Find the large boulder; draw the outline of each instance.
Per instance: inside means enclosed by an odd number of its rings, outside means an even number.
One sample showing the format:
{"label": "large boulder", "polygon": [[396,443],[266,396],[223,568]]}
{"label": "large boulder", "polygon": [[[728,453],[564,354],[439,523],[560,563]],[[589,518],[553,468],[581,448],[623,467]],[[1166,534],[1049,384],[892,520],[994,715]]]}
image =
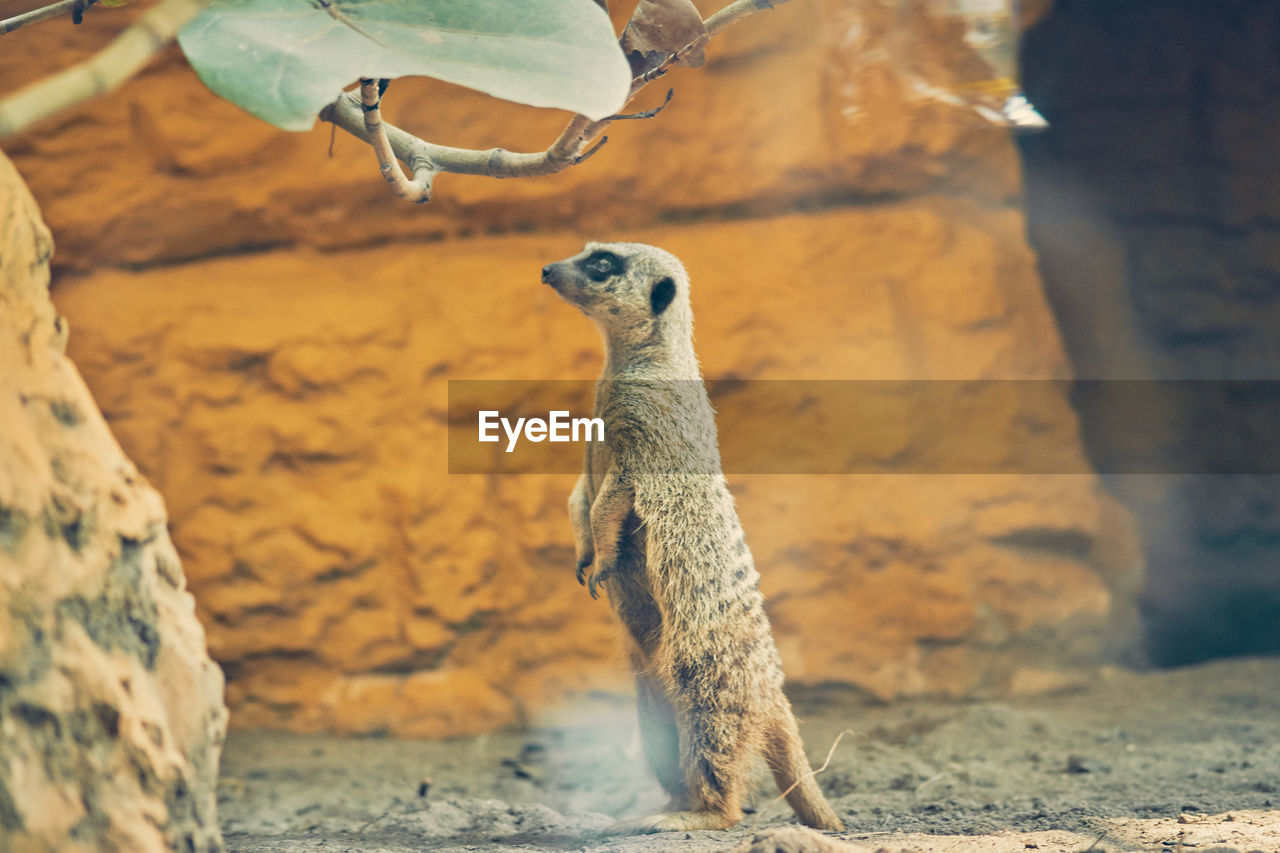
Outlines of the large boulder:
{"label": "large boulder", "polygon": [[52,240],[27,189],[7,159],[0,157],[0,849],[17,853],[221,851],[214,787],[226,718],[221,671],[209,658],[175,549],[168,537],[163,501],[121,451],[74,366],[63,353],[68,331],[47,296]]}

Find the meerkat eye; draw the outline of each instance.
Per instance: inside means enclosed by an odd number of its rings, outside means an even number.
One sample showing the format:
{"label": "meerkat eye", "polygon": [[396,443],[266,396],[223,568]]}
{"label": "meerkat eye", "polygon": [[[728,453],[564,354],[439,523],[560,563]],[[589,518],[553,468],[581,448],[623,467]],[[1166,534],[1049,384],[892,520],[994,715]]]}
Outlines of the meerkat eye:
{"label": "meerkat eye", "polygon": [[589,256],[583,263],[583,268],[587,275],[594,281],[601,282],[619,273],[622,268],[621,260],[611,252],[603,251],[598,251]]}

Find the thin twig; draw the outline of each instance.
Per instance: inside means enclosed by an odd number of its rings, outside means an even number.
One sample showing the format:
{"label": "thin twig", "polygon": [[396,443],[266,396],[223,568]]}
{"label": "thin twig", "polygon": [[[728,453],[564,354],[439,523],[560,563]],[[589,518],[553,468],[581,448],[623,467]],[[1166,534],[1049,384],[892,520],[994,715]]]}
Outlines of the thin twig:
{"label": "thin twig", "polygon": [[1106,835],[1106,830],[1104,830],[1093,842],[1089,847],[1085,849],[1082,853],[1089,853],[1097,849],[1098,845]]}
{"label": "thin twig", "polygon": [[59,0],[59,2],[0,21],[0,35],[6,34],[27,25],[36,23],[66,14],[72,10],[79,0]]}
{"label": "thin twig", "polygon": [[379,163],[380,170],[385,180],[391,184],[397,195],[415,203],[427,203],[430,199],[434,168],[428,163],[416,168],[414,180],[407,178],[401,169],[386,134],[381,117],[380,108],[381,95],[377,79],[361,78],[361,96],[364,125]]}
{"label": "thin twig", "polygon": [[366,829],[389,815],[391,811],[391,807],[389,807],[378,815],[368,820],[357,829],[357,834],[363,834]]}
{"label": "thin twig", "polygon": [[152,56],[169,43],[180,29],[200,12],[205,0],[163,0],[139,18],[106,47],[87,60],[31,85],[0,101],[0,139],[14,135],[27,127],[68,107],[111,90],[135,74]]}
{"label": "thin twig", "polygon": [[703,23],[708,38],[713,37],[737,22],[761,11],[769,10],[790,0],[740,0],[736,1],[709,16]]}
{"label": "thin twig", "polygon": [[662,104],[654,108],[640,112],[628,114],[616,114],[609,116],[607,120],[611,121],[626,120],[641,120],[653,118],[661,112],[670,102],[674,93],[674,89],[669,89],[665,99]]}
{"label": "thin twig", "polygon": [[765,811],[781,801],[806,779],[812,778],[825,771],[828,767],[836,749],[845,735],[856,737],[855,733],[848,728],[840,732],[831,745],[823,763],[819,768],[810,770],[796,779],[790,786],[762,808],[757,810],[750,830],[754,832],[761,814]]}
{"label": "thin twig", "polygon": [[573,166],[581,163],[595,154],[608,142],[608,135],[599,137],[593,145],[575,158]]}
{"label": "thin twig", "polygon": [[[394,157],[409,166],[418,178],[424,169],[431,173],[444,172],[502,178],[547,176],[563,171],[583,161],[598,150],[603,141],[587,147],[617,117],[611,116],[599,121],[593,121],[582,115],[575,115],[554,142],[543,151],[531,153],[512,152],[501,148],[482,150],[457,148],[430,143],[383,121],[380,127]],[[747,17],[791,0],[735,0],[703,21],[708,33],[696,42],[672,54],[661,65],[633,79],[626,101],[630,101],[646,85],[664,74],[685,52]],[[319,113],[319,117],[374,146],[374,136],[366,127],[360,98],[351,93],[345,93]]]}
{"label": "thin twig", "polygon": [[373,36],[357,25],[348,17],[336,8],[331,0],[315,0],[319,7],[325,10],[328,15],[339,22],[378,45],[385,48],[386,44]]}

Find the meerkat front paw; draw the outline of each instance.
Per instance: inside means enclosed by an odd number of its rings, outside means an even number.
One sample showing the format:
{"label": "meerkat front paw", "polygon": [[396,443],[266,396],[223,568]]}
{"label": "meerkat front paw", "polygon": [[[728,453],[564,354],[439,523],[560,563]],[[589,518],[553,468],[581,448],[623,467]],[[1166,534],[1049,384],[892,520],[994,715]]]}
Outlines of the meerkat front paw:
{"label": "meerkat front paw", "polygon": [[600,585],[612,575],[612,568],[599,566],[597,562],[594,561],[590,564],[586,579],[586,584],[590,594],[593,599],[598,599],[598,594],[597,587]]}
{"label": "meerkat front paw", "polygon": [[594,553],[588,551],[581,556],[578,560],[576,570],[576,576],[580,585],[587,585],[587,576],[586,571],[594,562]]}

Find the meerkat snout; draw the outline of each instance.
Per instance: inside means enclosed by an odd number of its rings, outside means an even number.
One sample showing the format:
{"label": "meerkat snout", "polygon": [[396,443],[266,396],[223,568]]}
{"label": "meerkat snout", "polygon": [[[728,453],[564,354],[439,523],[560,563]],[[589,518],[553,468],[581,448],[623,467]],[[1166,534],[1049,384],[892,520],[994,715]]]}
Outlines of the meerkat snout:
{"label": "meerkat snout", "polygon": [[566,260],[545,265],[541,271],[541,281],[551,287],[561,296],[571,302],[577,301],[571,297],[571,292],[581,291],[581,285],[574,287],[575,271]]}

